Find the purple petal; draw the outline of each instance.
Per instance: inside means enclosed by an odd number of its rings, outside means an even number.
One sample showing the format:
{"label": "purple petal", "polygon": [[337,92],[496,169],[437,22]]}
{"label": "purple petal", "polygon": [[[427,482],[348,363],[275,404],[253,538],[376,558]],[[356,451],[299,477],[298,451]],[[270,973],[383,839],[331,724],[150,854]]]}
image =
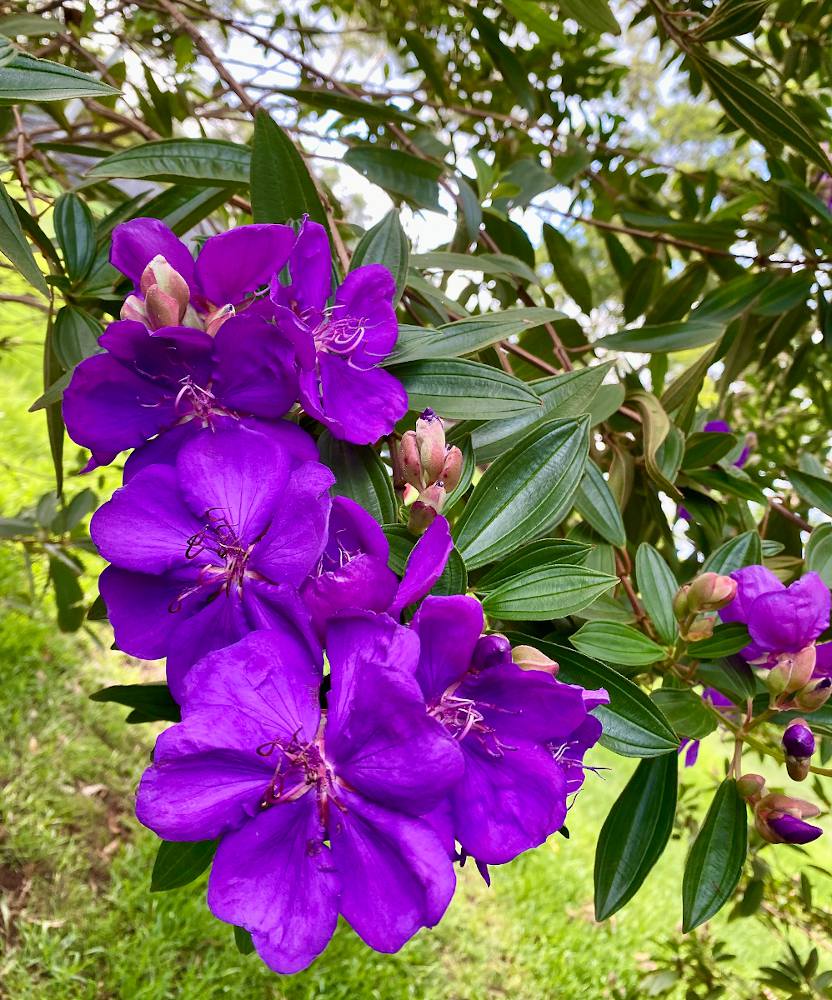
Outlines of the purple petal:
{"label": "purple petal", "polygon": [[786,590],[784,585],[772,572],[763,566],[754,565],[733,572],[729,575],[738,583],[736,595],[731,603],[719,611],[720,617],[723,622],[740,622],[747,624],[749,620],[751,605],[760,596],[767,593]]}
{"label": "purple petal", "polygon": [[351,271],[337,290],[332,317],[336,321],[346,316],[359,318],[365,335],[352,357],[352,363],[362,369],[382,363],[394,349],[398,335],[398,325],[392,301],[396,288],[394,279],[387,268],[379,264],[370,264]]}
{"label": "purple petal", "polygon": [[603,729],[600,720],[589,714],[577,729],[572,732],[567,741],[559,745],[551,744],[550,748],[559,767],[564,775],[567,795],[573,795],[582,787],[585,776],[584,757],[587,751],[596,745],[602,734]]}
{"label": "purple petal", "polygon": [[784,814],[778,817],[769,817],[767,821],[768,825],[783,842],[795,844],[804,844],[812,842],[820,837],[823,832],[822,828],[808,823],[802,819],[788,814]]}
{"label": "purple petal", "polygon": [[750,635],[754,642],[763,649],[775,652],[797,652],[816,639],[818,635],[828,627],[830,612],[830,592],[817,573],[808,573],[784,590],[761,595],[751,605],[748,624]]}
{"label": "purple petal", "polygon": [[389,556],[389,544],[385,535],[377,521],[362,507],[354,501],[346,497],[341,496],[333,498],[327,543],[324,555],[324,567],[326,571],[340,567],[343,560],[343,554],[360,552],[370,554],[387,564]]}
{"label": "purple petal", "polygon": [[687,768],[694,766],[697,762],[700,745],[700,741],[696,739],[684,738],[681,742],[677,752],[681,755],[684,751],[684,766]]}
{"label": "purple petal", "polygon": [[297,801],[267,809],[240,829],[224,838],[218,848],[209,880],[207,902],[213,914],[220,919],[250,930],[257,953],[273,971],[283,974],[295,973],[309,965],[326,946],[334,931],[338,917],[340,886],[321,824],[314,795],[306,794]]}
{"label": "purple petal", "polygon": [[816,645],[816,662],[812,677],[832,677],[832,642],[827,642]]}
{"label": "purple petal", "polygon": [[325,572],[317,576],[311,576],[303,586],[302,597],[311,614],[316,632],[319,636],[323,636],[327,622],[338,612],[348,610],[365,610],[382,613],[390,606],[398,585],[398,579],[385,563],[373,555],[359,554],[345,563],[343,567]]}
{"label": "purple petal", "polygon": [[178,486],[176,471],[172,467],[154,466],[139,472],[127,485],[115,491],[111,500],[102,505],[92,518],[90,532],[92,539],[102,556],[120,568],[147,573],[161,573],[174,567],[183,568],[189,565],[185,555],[189,539],[200,527],[200,523],[183,502]]}
{"label": "purple petal", "polygon": [[139,288],[141,276],[148,263],[157,255],[162,255],[171,266],[183,277],[190,287],[194,290],[194,262],[188,249],[163,222],[150,218],[138,218],[119,225],[113,230],[110,255],[110,263],[132,281],[135,288]]}
{"label": "purple petal", "polygon": [[418,634],[420,642],[420,652],[417,677],[426,701],[431,702],[439,698],[449,686],[460,681],[469,668],[473,651],[483,627],[483,614],[481,606],[476,599],[465,596],[427,597],[414,617],[411,627]]}
{"label": "purple petal", "polygon": [[245,313],[224,323],[215,337],[213,391],[219,403],[233,412],[274,419],[284,415],[296,401],[298,392],[292,347],[277,331],[274,326],[259,318],[250,318]]}
{"label": "purple petal", "polygon": [[395,600],[390,609],[390,614],[395,617],[399,616],[404,608],[428,594],[443,572],[454,545],[447,520],[441,516],[437,516],[417,543],[409,555],[404,574]]}
{"label": "purple petal", "polygon": [[414,676],[420,646],[414,633],[397,625],[388,616],[355,613],[332,620],[327,631],[327,648],[332,674],[327,730],[327,753],[339,776],[363,796],[413,814],[424,813],[435,807],[463,771],[460,750],[443,728],[427,715],[423,697]]}
{"label": "purple petal", "polygon": [[465,775],[451,793],[452,797],[456,838],[467,852],[487,864],[505,863],[526,850],[538,846],[563,825],[566,815],[566,778],[549,752],[539,747],[518,743],[515,748],[506,748],[500,756],[494,756],[480,743],[476,734],[470,734],[461,743],[465,759]]}
{"label": "purple petal", "polygon": [[201,435],[183,446],[177,457],[177,473],[185,500],[198,518],[207,518],[212,511],[215,519],[224,517],[243,547],[251,544],[267,527],[280,501],[289,473],[289,459],[287,453],[259,435],[243,435],[232,432],[222,431],[211,435]]}
{"label": "purple petal", "polygon": [[318,360],[318,371],[302,371],[300,377],[300,395],[304,409],[327,427],[336,438],[358,444],[371,444],[392,431],[396,423],[407,412],[407,396],[400,382],[388,372],[382,369],[360,370],[351,366],[348,360],[334,355],[320,354]]}
{"label": "purple petal", "polygon": [[202,387],[207,386],[211,373],[212,340],[205,332],[182,326],[164,327],[152,332],[136,321],[119,321],[109,325],[99,339],[100,344],[113,357],[143,377],[166,386],[174,396],[179,393],[184,381],[188,380]]}
{"label": "purple petal", "polygon": [[342,798],[346,813],[332,811],[333,827],[331,831],[332,853],[342,884],[341,912],[364,941],[377,951],[388,953],[396,951],[422,927],[432,927],[441,919],[452,897],[455,886],[454,870],[441,839],[428,821],[404,816],[345,791]]}
{"label": "purple petal", "polygon": [[211,305],[218,307],[229,303],[240,304],[248,294],[269,283],[270,279],[284,267],[295,242],[295,233],[289,225],[256,224],[238,227],[208,239],[199,253],[195,268],[196,281],[203,296]]}
{"label": "purple petal", "polygon": [[316,462],[309,462],[295,469],[289,477],[288,482],[273,511],[269,528],[253,549],[248,566],[272,582],[285,582],[299,586],[312,570],[320,558],[326,541],[330,506],[328,491],[335,479],[329,469]]}
{"label": "purple petal", "polygon": [[295,588],[285,584],[275,585],[259,579],[247,579],[242,594],[243,610],[249,630],[272,630],[295,635],[304,643],[310,656],[318,663],[322,663],[322,655],[320,643],[314,634],[308,612]]}
{"label": "purple petal", "polygon": [[332,288],[332,270],[331,255],[328,237],[324,227],[307,219],[303,223],[289,260],[291,285],[284,286],[272,281],[271,294],[273,302],[297,314],[320,313],[324,308]]}
{"label": "purple petal", "polygon": [[710,421],[705,424],[703,430],[706,432],[727,433],[731,433],[731,429],[728,423],[722,420],[713,420],[715,421]]}

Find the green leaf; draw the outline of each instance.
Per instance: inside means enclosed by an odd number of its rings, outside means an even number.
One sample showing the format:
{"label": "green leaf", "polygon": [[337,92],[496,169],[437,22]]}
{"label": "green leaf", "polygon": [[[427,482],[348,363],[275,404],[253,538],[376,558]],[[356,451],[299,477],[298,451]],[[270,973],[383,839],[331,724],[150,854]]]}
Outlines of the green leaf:
{"label": "green leaf", "polygon": [[634,627],[616,622],[592,621],[586,623],[569,638],[574,647],[586,655],[617,665],[630,666],[644,666],[662,661],[667,658],[667,651]]}
{"label": "green leaf", "polygon": [[748,664],[739,656],[731,655],[722,660],[699,662],[696,672],[696,680],[706,686],[713,687],[744,708],[749,698],[753,699],[756,692],[756,680]]}
{"label": "green leaf", "polygon": [[663,688],[652,692],[651,697],[679,736],[694,739],[702,739],[716,729],[717,722],[704,703],[701,697],[689,690],[681,690],[669,688]]}
{"label": "green leaf", "polygon": [[646,311],[659,287],[663,276],[663,267],[661,261],[655,257],[644,257],[637,261],[624,289],[623,302],[623,312],[625,321],[630,322]]}
{"label": "green leaf", "polygon": [[565,617],[583,610],[598,597],[611,589],[619,582],[617,577],[582,566],[551,566],[527,572],[522,576],[515,576],[487,594],[483,601],[483,608],[487,615],[505,620],[534,621],[545,621]]}
{"label": "green leaf", "polygon": [[707,280],[709,269],[705,261],[699,260],[689,265],[679,275],[664,286],[658,297],[645,316],[645,324],[654,326],[680,320],[686,315],[694,301],[698,298]]}
{"label": "green leaf", "polygon": [[726,575],[745,566],[761,564],[762,560],[762,554],[759,534],[755,531],[748,531],[738,535],[719,546],[704,562],[701,572],[713,572]]}
{"label": "green leaf", "polygon": [[20,13],[0,17],[0,34],[10,38],[16,38],[21,36],[38,38],[47,35],[60,33],[62,26],[57,20],[43,17],[35,14]]}
{"label": "green leaf", "polygon": [[79,580],[79,575],[82,570],[80,565],[74,566],[63,559],[49,556],[49,573],[56,601],[58,626],[60,631],[68,633],[77,631],[83,623],[86,611],[83,603],[84,595]]}
{"label": "green leaf", "polygon": [[[300,220],[305,214],[329,230],[329,223],[314,182],[303,159],[289,136],[261,109],[256,116],[252,151],[250,158],[250,181],[253,219],[259,223],[286,223],[290,220]],[[247,165],[245,182],[249,182],[249,170]]]}
{"label": "green leaf", "polygon": [[476,593],[489,593],[507,581],[539,569],[564,565],[577,566],[582,564],[591,550],[591,545],[569,539],[558,539],[544,538],[522,547],[492,567],[471,586]]}
{"label": "green leaf", "polygon": [[516,100],[531,114],[535,114],[537,106],[536,92],[530,83],[529,75],[512,50],[502,43],[498,26],[473,5],[465,5],[466,14],[478,32],[480,44],[487,52],[491,60],[502,76],[504,86],[508,88]]}
{"label": "green leaf", "polygon": [[685,469],[694,469],[705,468],[715,464],[732,450],[737,445],[737,438],[734,434],[719,432],[697,432],[692,434],[687,438],[682,466]]}
{"label": "green leaf", "polygon": [[72,281],[76,282],[85,276],[96,256],[96,234],[92,215],[86,204],[75,193],[65,193],[55,202],[53,219],[57,239],[62,251],[66,273]]}
{"label": "green leaf", "polygon": [[333,110],[348,118],[361,120],[372,123],[420,124],[419,119],[412,115],[384,102],[366,100],[350,96],[325,88],[298,87],[296,88],[276,88],[273,92],[281,94],[309,107],[322,111]]}
{"label": "green leaf", "polygon": [[745,802],[738,792],[736,782],[729,778],[722,782],[710,806],[704,822],[691,848],[685,867],[683,882],[683,932],[688,933],[718,912],[731,896],[741,877],[747,851],[747,810]]}
{"label": "green leaf", "polygon": [[57,313],[54,326],[54,352],[64,368],[71,369],[84,359],[100,351],[98,339],[102,332],[102,328],[90,313],[75,306],[64,306]]}
{"label": "green leaf", "polygon": [[102,689],[90,695],[90,700],[98,702],[110,702],[130,707],[133,711],[128,717],[127,722],[173,721],[178,722],[181,718],[179,706],[173,699],[166,683],[149,683],[147,684],[117,685]]}
{"label": "green leaf", "polygon": [[[526,282],[534,284],[539,283],[538,277],[532,268],[522,260],[509,254],[485,253],[471,255],[461,253],[441,251],[434,251],[415,255],[412,260],[412,265],[422,270],[435,270],[447,272],[457,271],[476,272],[492,276],[520,277]],[[557,318],[562,318],[563,314],[559,313]]]}
{"label": "green leaf", "polygon": [[408,240],[401,225],[398,212],[392,208],[375,226],[365,232],[352,255],[350,270],[369,264],[381,264],[392,274],[396,284],[396,293],[394,304],[398,302],[406,284],[410,252]]}
{"label": "green leaf", "polygon": [[31,249],[25,237],[13,202],[8,194],[4,185],[0,181],[0,250],[20,274],[33,286],[48,298],[49,290],[43,275],[37,265]]}
{"label": "green leaf", "polygon": [[648,475],[658,487],[666,492],[671,498],[679,500],[682,495],[672,482],[665,476],[657,460],[658,451],[671,429],[671,423],[661,404],[652,393],[641,390],[637,390],[628,397],[631,403],[641,412],[642,420],[644,463]]}
{"label": "green leaf", "polygon": [[403,385],[408,394],[410,409],[416,411],[432,408],[443,417],[454,420],[470,419],[485,420],[503,418],[528,411],[542,412],[542,403],[530,386],[505,372],[475,361],[458,359],[435,359],[407,362],[391,367],[390,371]]}
{"label": "green leaf", "polygon": [[39,103],[86,97],[99,98],[118,94],[119,91],[86,74],[67,66],[22,54],[18,55],[0,69],[0,105],[21,102]]}
{"label": "green leaf", "polygon": [[670,569],[658,551],[650,543],[643,542],[638,547],[635,560],[636,578],[644,606],[662,641],[669,644],[675,642],[677,634],[677,626],[672,607],[674,597],[679,588],[678,584]]}
{"label": "green leaf", "polygon": [[255,950],[250,932],[241,927],[234,925],[234,936],[235,946],[238,952],[243,955],[252,954]]}
{"label": "green leaf", "polygon": [[716,287],[705,296],[691,314],[691,319],[727,323],[739,316],[754,304],[775,278],[770,272],[754,272],[739,276]]}
{"label": "green leaf", "polygon": [[575,508],[584,520],[603,538],[613,546],[622,547],[626,544],[626,533],[620,510],[601,472],[591,459],[586,465],[584,476],[575,496]]}
{"label": "green leaf", "polygon": [[713,660],[725,658],[737,653],[751,642],[747,627],[743,624],[738,622],[716,624],[712,636],[691,644],[688,651],[692,658]]}
{"label": "green leaf", "polygon": [[62,399],[63,393],[72,378],[73,372],[69,371],[64,373],[44,391],[44,392],[29,408],[29,412],[34,412],[54,405]]}
{"label": "green leaf", "polygon": [[443,169],[438,165],[405,152],[374,145],[356,145],[347,150],[342,160],[371,182],[378,185],[392,195],[400,197],[417,207],[439,212],[444,212],[439,203],[439,188],[438,181]]}
{"label": "green leaf", "polygon": [[469,568],[476,568],[504,556],[556,525],[568,512],[582,475],[588,452],[588,417],[577,420],[556,419],[535,428],[490,466],[475,488],[457,525],[456,544]]}
{"label": "green leaf", "polygon": [[777,148],[783,143],[825,171],[830,170],[830,163],[813,136],[797,115],[788,108],[781,99],[777,99],[745,74],[710,57],[701,50],[692,50],[689,56],[728,118],[739,128],[764,145]]}
{"label": "green leaf", "polygon": [[543,234],[547,252],[556,277],[566,292],[576,303],[584,313],[589,314],[593,306],[592,292],[588,279],[575,261],[572,248],[568,240],[549,223],[543,225]]}
{"label": "green leaf", "polygon": [[501,0],[501,5],[517,20],[523,23],[538,35],[541,41],[556,44],[562,42],[564,36],[563,29],[556,19],[552,17],[533,0]]}
{"label": "green leaf", "polygon": [[215,840],[184,842],[172,842],[163,840],[160,844],[152,871],[150,892],[169,891],[189,884],[199,877],[210,866],[216,851],[219,841]]}
{"label": "green leaf", "polygon": [[577,684],[587,688],[603,688],[609,693],[610,703],[595,709],[593,713],[603,724],[603,733],[600,742],[610,750],[620,755],[632,757],[653,757],[667,754],[675,756],[679,741],[666,719],[644,691],[611,667],[571,648],[517,633],[508,633],[512,643],[532,645],[560,664],[558,679],[569,684]]}
{"label": "green leaf", "polygon": [[377,452],[369,446],[355,445],[336,439],[325,429],[318,441],[318,447],[322,462],[330,468],[335,476],[336,482],[332,489],[333,495],[346,497],[356,502],[381,524],[388,524],[397,521],[398,509],[390,474]]}
{"label": "green leaf", "polygon": [[492,460],[514,445],[520,438],[534,427],[556,416],[563,418],[580,416],[589,412],[610,366],[603,364],[533,381],[531,385],[543,404],[542,411],[532,411],[504,420],[491,421],[471,430],[471,438],[478,461],[483,462]]}
{"label": "green leaf", "polygon": [[725,329],[725,323],[703,319],[699,320],[693,317],[687,320],[629,328],[602,338],[597,342],[597,346],[607,349],[645,353],[664,353],[688,350],[711,343],[721,337]]}
{"label": "green leaf", "polygon": [[795,468],[786,468],[785,471],[795,489],[806,502],[829,516],[832,516],[832,483],[820,477],[803,472]]}
{"label": "green leaf", "polygon": [[620,34],[620,27],[608,4],[607,0],[560,0],[559,6],[562,14],[575,20],[582,26],[592,31],[599,33],[607,32],[616,35]]}
{"label": "green leaf", "polygon": [[139,144],[113,154],[93,165],[87,172],[87,177],[93,180],[105,178],[126,178],[177,182],[183,180],[198,182],[244,185],[248,183],[252,154],[248,147],[227,140],[201,139],[167,139]]}
{"label": "green leaf", "polygon": [[805,554],[806,570],[818,573],[828,587],[832,587],[832,524],[823,524],[815,528],[812,532],[806,546]]}
{"label": "green leaf", "polygon": [[667,754],[658,758],[641,761],[621,795],[613,806],[601,830],[596,851],[594,876],[595,888],[595,915],[597,920],[604,920],[620,909],[634,896],[665,849],[672,831],[677,798],[677,758],[675,754]]}
{"label": "green leaf", "polygon": [[564,317],[558,310],[536,307],[525,307],[483,314],[444,325],[435,330],[429,329],[411,328],[406,337],[400,336],[394,352],[388,364],[414,360],[437,358],[450,358],[477,352],[488,346],[536,328],[544,324]]}
{"label": "green leaf", "polygon": [[768,499],[762,489],[742,470],[732,466],[725,468],[717,468],[697,470],[690,473],[690,478],[695,479],[700,485],[762,504],[767,505]]}
{"label": "green leaf", "polygon": [[739,36],[753,31],[760,22],[766,10],[771,4],[772,0],[724,0],[700,23],[692,33],[701,42],[721,40]]}

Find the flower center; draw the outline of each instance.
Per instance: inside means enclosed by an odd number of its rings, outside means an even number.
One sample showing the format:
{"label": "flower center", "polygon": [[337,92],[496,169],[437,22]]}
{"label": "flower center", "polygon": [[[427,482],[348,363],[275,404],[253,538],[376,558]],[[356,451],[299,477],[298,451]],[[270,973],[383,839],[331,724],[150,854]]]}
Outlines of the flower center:
{"label": "flower center", "polygon": [[278,756],[277,762],[272,778],[267,787],[260,807],[266,808],[279,803],[293,801],[315,787],[323,794],[332,781],[332,776],[324,758],[321,747],[316,743],[306,743],[299,741],[297,733],[288,739],[279,737],[257,746],[256,751],[259,756],[268,757],[276,752]]}
{"label": "flower center", "polygon": [[363,553],[359,544],[350,545],[348,541],[343,537],[345,533],[336,531],[329,541],[317,564],[315,576],[319,576],[341,570],[351,561]]}
{"label": "flower center", "polygon": [[454,739],[461,741],[473,734],[488,754],[494,757],[502,757],[504,750],[514,749],[501,741],[497,735],[495,729],[486,722],[480,707],[496,709],[496,706],[485,705],[457,694],[460,681],[449,687],[437,701],[428,707],[428,714],[442,724]]}
{"label": "flower center", "polygon": [[366,334],[366,320],[355,316],[346,316],[339,318],[333,318],[332,312],[325,312],[324,316],[317,326],[313,329],[312,334],[316,350],[320,353],[328,353],[347,358],[351,357],[361,344]]}
{"label": "flower center", "polygon": [[195,383],[189,376],[185,376],[180,382],[180,388],[175,400],[175,408],[184,415],[185,419],[195,418],[206,424],[210,424],[212,416],[221,415],[228,416],[234,414],[218,405],[212,391]]}
{"label": "flower center", "polygon": [[[193,559],[205,552],[210,552],[226,562],[222,573],[223,579],[229,582],[242,583],[251,547],[245,547],[237,534],[234,526],[228,519],[227,512],[221,508],[210,508],[205,514],[206,522],[201,529],[187,539],[186,559]],[[215,567],[206,567],[214,575]]]}

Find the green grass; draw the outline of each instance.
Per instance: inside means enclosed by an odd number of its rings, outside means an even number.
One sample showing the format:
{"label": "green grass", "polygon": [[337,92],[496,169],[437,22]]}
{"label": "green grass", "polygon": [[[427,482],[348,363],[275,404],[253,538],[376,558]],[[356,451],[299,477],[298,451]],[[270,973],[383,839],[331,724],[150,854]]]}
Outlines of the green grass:
{"label": "green grass", "polygon": [[[644,956],[680,924],[680,887],[686,840],[674,840],[636,899],[604,926],[592,919],[592,865],[597,830],[634,764],[599,750],[591,762],[609,770],[590,776],[569,818],[570,841],[556,836],[542,848],[494,872],[490,890],[469,867],[461,873],[457,895],[440,927],[417,937],[395,956],[375,955],[347,927],[341,926],[328,950],[308,971],[291,978],[274,977],[255,957],[237,953],[230,928],[212,919],[204,904],[204,879],[177,892],[150,895],[148,888],[157,839],[137,824],[132,813],[134,788],[149,759],[155,728],[125,726],[121,707],[90,702],[87,695],[110,683],[159,677],[158,665],[141,665],[107,649],[107,631],[63,637],[55,628],[51,598],[41,598],[42,570],[35,571],[36,600],[32,604],[20,551],[12,545],[0,545],[0,716],[3,736],[0,751],[0,995],[19,1000],[101,1000],[212,1000],[223,997],[298,1000],[351,998],[447,1000],[611,997],[613,986],[637,996]],[[19,334],[24,343],[0,358],[0,478],[5,516],[50,488],[50,466],[41,414],[27,415],[24,409],[37,393],[36,352],[27,341],[39,338],[38,323]],[[714,921],[716,933],[725,933],[737,955],[734,1000],[759,995],[750,980],[759,962],[774,958],[775,939],[754,920],[726,924],[723,916]],[[716,751],[704,754],[694,778],[701,789],[713,789],[723,759]],[[77,468],[76,448],[68,447],[67,469]],[[695,801],[701,816],[705,798]]]}

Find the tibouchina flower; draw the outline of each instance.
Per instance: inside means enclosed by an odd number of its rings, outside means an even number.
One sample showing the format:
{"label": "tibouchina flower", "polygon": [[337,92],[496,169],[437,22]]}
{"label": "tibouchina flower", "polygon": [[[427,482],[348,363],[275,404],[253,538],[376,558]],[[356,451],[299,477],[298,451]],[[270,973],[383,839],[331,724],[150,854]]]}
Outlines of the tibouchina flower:
{"label": "tibouchina flower", "polygon": [[168,683],[175,698],[180,699],[185,672],[206,652],[231,644],[255,629],[300,630],[317,652],[318,648],[297,589],[318,561],[325,543],[330,502],[327,492],[333,481],[330,471],[317,463],[296,464],[288,451],[263,435],[230,431],[198,436],[182,447],[173,466],[150,466],[135,474],[92,518],[91,536],[102,555],[112,563],[101,575],[100,588],[120,649],[147,660],[167,656]]}
{"label": "tibouchina flower", "polygon": [[400,382],[380,366],[394,348],[399,330],[393,304],[395,284],[390,271],[376,263],[354,269],[336,290],[333,304],[327,304],[332,291],[331,260],[327,234],[321,225],[306,220],[289,261],[290,285],[283,285],[276,279],[272,281],[271,296],[278,328],[294,342],[299,366],[300,397],[304,410],[327,427],[336,438],[359,444],[370,444],[389,433],[407,410],[407,396]]}
{"label": "tibouchina flower", "polygon": [[401,583],[389,567],[389,543],[377,521],[359,505],[350,499],[338,497],[333,500],[327,543],[319,561],[302,589],[302,596],[311,614],[316,629],[321,636],[328,620],[342,609],[360,609],[389,613],[397,618],[406,606],[420,599],[428,593],[442,573],[453,545],[447,521],[439,516],[412,550]]}
{"label": "tibouchina flower", "polygon": [[807,844],[817,839],[824,833],[822,828],[804,821],[819,815],[820,809],[812,803],[781,794],[770,793],[759,799],[755,805],[755,824],[758,831],[765,840],[772,843]]}
{"label": "tibouchina flower", "polygon": [[[549,671],[524,670],[512,661],[510,644],[503,635],[481,636],[483,617],[481,606],[473,597],[427,597],[411,623],[422,644],[417,675],[431,716],[458,742],[465,761],[465,775],[450,793],[452,834],[464,851],[482,864],[501,864],[538,845],[562,827],[567,814],[567,792],[578,785],[574,771],[584,744],[601,733],[582,729],[588,717],[587,691],[558,682]],[[597,692],[596,705],[607,700],[604,692]]]}
{"label": "tibouchina flower", "polygon": [[[737,581],[737,592],[732,602],[719,611],[723,622],[740,622],[747,625],[752,641],[740,654],[747,660],[761,663],[771,667],[779,654],[796,654],[812,644],[830,624],[830,592],[820,576],[812,571],[787,587],[769,570],[762,566],[749,566],[729,574]],[[817,652],[825,651],[822,645]]]}
{"label": "tibouchina flower", "polygon": [[140,218],[118,225],[113,232],[110,262],[133,282],[134,289],[122,308],[121,319],[141,321],[150,329],[178,325],[195,326],[214,334],[226,320],[251,303],[254,292],[264,287],[285,265],[296,239],[295,233],[291,226],[263,224],[241,226],[205,240],[195,262],[189,250],[163,222],[149,218]]}
{"label": "tibouchina flower", "polygon": [[121,450],[138,447],[161,432],[178,427],[176,440],[179,444],[202,428],[215,426],[228,419],[253,418],[276,421],[290,409],[298,395],[292,347],[263,317],[243,316],[226,322],[214,338],[202,331],[180,326],[164,327],[152,333],[139,322],[123,321],[111,324],[99,340],[105,352],[85,359],[76,369],[63,397],[63,414],[70,438],[92,451],[91,468],[110,463]]}
{"label": "tibouchina flower", "polygon": [[327,645],[332,681],[324,714],[319,704],[320,667],[291,636],[260,631],[196,664],[184,684],[182,722],[162,733],[138,790],[138,819],[168,841],[194,841],[221,837],[208,881],[208,905],[217,918],[249,929],[260,957],[276,972],[293,973],[305,967],[327,946],[340,912],[369,946],[383,952],[397,951],[420,927],[436,925],[453,895],[455,879],[447,847],[424,816],[434,809],[463,771],[458,746],[428,718],[414,673],[420,648],[416,635],[386,617],[359,612],[331,623]]}

